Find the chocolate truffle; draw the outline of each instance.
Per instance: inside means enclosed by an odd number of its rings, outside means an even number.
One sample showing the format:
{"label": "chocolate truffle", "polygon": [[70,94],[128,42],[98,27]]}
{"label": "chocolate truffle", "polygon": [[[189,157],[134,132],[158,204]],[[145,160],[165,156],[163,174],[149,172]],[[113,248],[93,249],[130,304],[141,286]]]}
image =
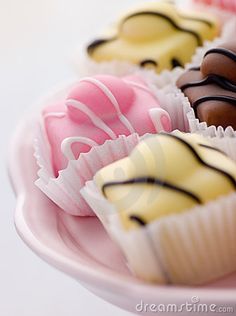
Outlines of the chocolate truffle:
{"label": "chocolate truffle", "polygon": [[177,82],[177,85],[188,98],[197,118],[202,122],[206,122],[208,126],[212,125],[225,127],[231,126],[236,130],[236,42],[229,42],[207,51],[199,68],[191,68],[180,77]]}

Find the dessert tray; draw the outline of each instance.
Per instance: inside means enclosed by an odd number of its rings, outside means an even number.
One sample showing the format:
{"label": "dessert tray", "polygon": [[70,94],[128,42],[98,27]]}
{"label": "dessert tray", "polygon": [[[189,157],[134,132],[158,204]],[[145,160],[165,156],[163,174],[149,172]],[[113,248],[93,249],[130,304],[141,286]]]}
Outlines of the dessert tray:
{"label": "dessert tray", "polygon": [[15,223],[17,231],[25,243],[41,258],[59,270],[72,277],[92,292],[103,299],[128,311],[141,315],[151,315],[157,308],[162,308],[162,313],[168,315],[174,314],[182,308],[181,315],[189,315],[190,310],[182,304],[189,303],[190,308],[205,308],[204,314],[212,314],[214,304],[215,312],[225,311],[229,315],[236,315],[236,273],[214,283],[201,287],[160,286],[146,283],[131,275],[121,252],[108,236],[98,219],[94,217],[84,218],[68,215],[52,202],[33,184],[37,178],[38,169],[34,155],[34,130],[37,125],[37,109],[33,108],[21,121],[16,130],[10,148],[8,164],[10,177],[17,199],[15,213]]}

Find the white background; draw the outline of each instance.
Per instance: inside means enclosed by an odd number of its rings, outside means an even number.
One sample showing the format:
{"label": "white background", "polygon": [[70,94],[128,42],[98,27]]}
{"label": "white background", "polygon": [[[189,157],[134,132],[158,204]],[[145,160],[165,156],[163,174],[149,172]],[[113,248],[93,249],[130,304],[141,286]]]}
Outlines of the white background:
{"label": "white background", "polygon": [[73,280],[52,268],[37,257],[26,247],[17,235],[14,226],[14,215],[15,199],[8,180],[6,164],[9,141],[17,123],[38,97],[48,91],[52,86],[76,76],[71,65],[71,57],[78,45],[83,48],[85,43],[94,37],[100,28],[113,21],[115,17],[127,7],[143,0],[17,0],[0,0],[0,151],[0,199],[0,316],[88,316],[92,315],[115,316],[131,315],[105,302],[91,294]]}
{"label": "white background", "polygon": [[38,97],[46,92],[57,83],[69,79],[75,75],[70,64],[70,58],[75,48],[80,44],[82,49],[84,43],[95,36],[99,28],[112,21],[119,11],[133,3],[137,3],[137,0],[127,0],[121,1],[111,0],[0,0],[0,142],[1,154],[0,177],[1,202],[0,215],[0,316],[66,316],[115,315],[124,316],[129,314],[95,297],[73,280],[52,268],[37,257],[26,247],[17,235],[13,222],[15,199],[10,187],[6,170],[6,154],[10,138],[18,121],[22,115]]}

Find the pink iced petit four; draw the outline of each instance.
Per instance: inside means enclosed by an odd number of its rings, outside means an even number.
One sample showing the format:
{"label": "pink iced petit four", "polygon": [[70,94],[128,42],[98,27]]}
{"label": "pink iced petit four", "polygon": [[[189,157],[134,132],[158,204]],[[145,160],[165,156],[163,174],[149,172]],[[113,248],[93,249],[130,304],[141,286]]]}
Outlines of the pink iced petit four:
{"label": "pink iced petit four", "polygon": [[146,82],[141,77],[134,75],[121,78],[108,75],[100,75],[81,79],[68,95],[66,99],[56,104],[47,106],[43,112],[43,118],[44,126],[51,153],[52,166],[56,177],[59,171],[66,168],[69,160],[74,159],[78,159],[80,153],[87,153],[93,146],[102,144],[109,139],[115,139],[120,135],[129,135],[135,132],[142,136],[146,133],[155,133],[162,130],[167,131],[171,131],[171,121],[168,113],[161,108],[156,96]]}

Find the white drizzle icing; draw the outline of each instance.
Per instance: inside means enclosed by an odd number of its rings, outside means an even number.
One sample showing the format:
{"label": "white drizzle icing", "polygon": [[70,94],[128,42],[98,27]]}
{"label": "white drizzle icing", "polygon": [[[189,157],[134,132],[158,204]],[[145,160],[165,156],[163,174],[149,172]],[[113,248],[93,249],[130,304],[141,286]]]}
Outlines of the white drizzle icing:
{"label": "white drizzle icing", "polygon": [[121,112],[119,104],[117,100],[113,94],[107,86],[100,81],[94,78],[90,78],[88,77],[80,80],[80,82],[88,82],[93,84],[101,90],[107,97],[110,101],[114,107],[120,120],[123,124],[129,131],[131,134],[136,132],[134,128],[128,119]]}
{"label": "white drizzle icing", "polygon": [[44,114],[44,118],[46,119],[51,118],[56,118],[54,117],[58,118],[62,118],[65,117],[66,114],[63,112],[52,112]]}
{"label": "white drizzle icing", "polygon": [[157,133],[161,132],[166,130],[163,125],[161,120],[162,116],[166,116],[170,123],[171,121],[169,114],[166,111],[161,108],[150,108],[148,112]]}
{"label": "white drizzle icing", "polygon": [[84,104],[78,101],[73,99],[70,99],[66,101],[66,106],[68,107],[70,106],[75,108],[86,114],[91,120],[95,126],[102,130],[107,134],[108,134],[111,139],[116,139],[117,137],[115,133],[105,124],[103,120],[102,120],[92,111],[91,111],[89,107],[88,107]]}
{"label": "white drizzle icing", "polygon": [[[66,100],[66,106],[75,108],[79,110],[89,117],[89,118],[95,126],[105,132],[112,139],[116,139],[117,136],[110,127],[91,110],[88,106],[77,100],[73,99]],[[108,87],[97,79],[88,77],[80,80],[80,82],[88,82],[93,84],[100,89],[107,97],[110,101],[114,107],[117,113],[119,119],[124,126],[128,129],[131,134],[136,132],[134,128],[130,122],[121,112],[120,107],[117,100]],[[85,137],[67,137],[61,144],[61,150],[65,157],[69,160],[76,158],[72,150],[72,145],[79,142],[87,145],[91,147],[98,145],[95,141],[89,138]],[[166,111],[160,108],[153,108],[149,110],[149,114],[157,132],[164,130],[164,128],[161,122],[161,115],[167,115]],[[152,95],[152,93],[149,88],[141,84],[134,82],[130,80],[123,80],[124,82],[144,91]],[[53,112],[45,115],[46,118],[51,117],[64,117],[66,113],[58,112]]]}
{"label": "white drizzle icing", "polygon": [[61,150],[64,155],[68,160],[72,160],[76,159],[76,158],[72,150],[72,145],[76,143],[82,143],[87,145],[91,147],[98,145],[95,141],[89,138],[83,137],[67,137],[69,138],[64,139],[61,144]]}
{"label": "white drizzle icing", "polygon": [[150,89],[146,86],[139,83],[137,83],[133,81],[125,79],[123,81],[126,83],[131,85],[142,90],[143,90],[153,96],[153,94]]}

